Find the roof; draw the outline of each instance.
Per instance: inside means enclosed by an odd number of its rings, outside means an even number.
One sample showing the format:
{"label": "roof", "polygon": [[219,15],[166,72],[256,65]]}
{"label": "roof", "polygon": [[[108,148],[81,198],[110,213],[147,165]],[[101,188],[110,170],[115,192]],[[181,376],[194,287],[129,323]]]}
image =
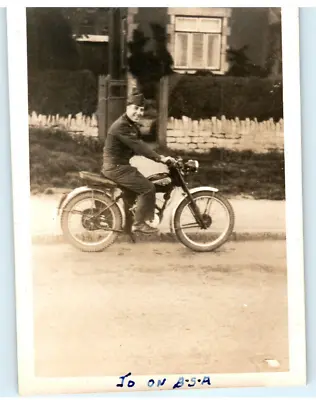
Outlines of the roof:
{"label": "roof", "polygon": [[79,42],[108,42],[109,40],[109,36],[107,35],[97,35],[87,34],[83,34],[80,36],[74,35],[74,38]]}

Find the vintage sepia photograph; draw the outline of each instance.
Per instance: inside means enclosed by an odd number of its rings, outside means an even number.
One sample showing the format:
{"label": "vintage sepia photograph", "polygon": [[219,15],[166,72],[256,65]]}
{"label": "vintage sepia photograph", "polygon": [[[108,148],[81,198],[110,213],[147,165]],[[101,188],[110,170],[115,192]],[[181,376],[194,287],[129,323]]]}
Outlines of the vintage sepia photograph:
{"label": "vintage sepia photograph", "polygon": [[209,389],[213,388],[306,385],[305,356],[304,295],[298,26],[298,10],[272,7],[65,7],[8,8],[8,38],[11,122],[19,380],[20,394],[61,394],[102,392]]}

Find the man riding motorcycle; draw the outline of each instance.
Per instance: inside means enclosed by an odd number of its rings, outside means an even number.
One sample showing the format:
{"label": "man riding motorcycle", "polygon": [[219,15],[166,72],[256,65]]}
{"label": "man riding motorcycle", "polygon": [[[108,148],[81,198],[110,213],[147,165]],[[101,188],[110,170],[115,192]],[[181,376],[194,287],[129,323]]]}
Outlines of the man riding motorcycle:
{"label": "man riding motorcycle", "polygon": [[157,229],[150,226],[150,222],[154,220],[155,206],[155,189],[154,184],[150,181],[134,167],[130,165],[130,159],[135,155],[140,155],[157,162],[165,163],[169,161],[175,161],[172,157],[160,155],[151,149],[146,143],[141,140],[141,134],[137,124],[144,113],[145,98],[141,93],[135,92],[128,98],[126,112],[113,123],[109,129],[105,142],[103,152],[103,164],[101,172],[105,177],[117,183],[124,191],[124,203],[129,207],[137,200],[133,224],[132,231],[147,234],[155,233]]}

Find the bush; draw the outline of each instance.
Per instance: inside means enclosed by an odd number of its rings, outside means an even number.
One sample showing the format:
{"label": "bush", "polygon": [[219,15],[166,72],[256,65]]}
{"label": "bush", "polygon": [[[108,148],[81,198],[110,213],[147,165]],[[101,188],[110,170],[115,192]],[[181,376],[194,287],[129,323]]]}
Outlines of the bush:
{"label": "bush", "polygon": [[179,118],[186,116],[192,119],[204,119],[212,117],[220,117],[224,114],[226,118],[232,119],[238,117],[239,119],[252,118],[257,118],[259,122],[271,118],[278,120],[283,117],[283,103],[282,82],[266,78],[246,77],[248,78],[232,77],[196,76],[184,75],[177,84],[170,95],[169,104],[169,116]]}
{"label": "bush", "polygon": [[80,71],[73,71],[55,70],[53,71],[45,71],[39,72],[35,75],[29,76],[28,85],[29,112],[34,112],[46,115],[54,115],[58,114],[61,116],[74,115],[81,112],[85,115],[92,115],[97,110],[98,93],[97,80],[92,72],[84,70]]}

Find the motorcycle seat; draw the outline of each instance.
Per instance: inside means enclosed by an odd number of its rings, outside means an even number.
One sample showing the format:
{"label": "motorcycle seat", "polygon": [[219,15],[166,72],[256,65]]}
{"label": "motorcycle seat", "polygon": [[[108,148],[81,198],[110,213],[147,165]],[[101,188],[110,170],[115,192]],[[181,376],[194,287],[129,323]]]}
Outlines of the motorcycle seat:
{"label": "motorcycle seat", "polygon": [[88,181],[103,185],[109,187],[113,187],[113,188],[118,186],[115,182],[107,178],[100,174],[86,171],[80,171],[79,174],[80,178],[86,181]]}

